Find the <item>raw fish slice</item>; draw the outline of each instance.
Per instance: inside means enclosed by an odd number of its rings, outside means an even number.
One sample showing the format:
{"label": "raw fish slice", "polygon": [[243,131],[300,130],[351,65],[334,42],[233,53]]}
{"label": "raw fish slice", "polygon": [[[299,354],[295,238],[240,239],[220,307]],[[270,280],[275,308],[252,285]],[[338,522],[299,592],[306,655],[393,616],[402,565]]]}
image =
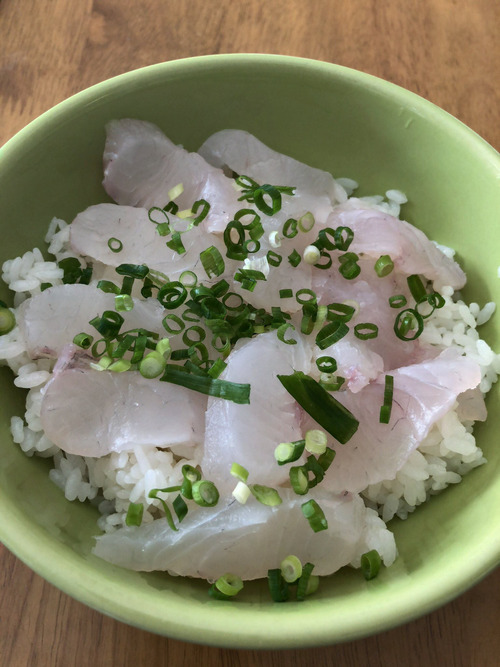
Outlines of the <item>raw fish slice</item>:
{"label": "raw fish slice", "polygon": [[454,260],[448,257],[417,228],[406,222],[377,210],[362,208],[357,209],[339,207],[331,215],[327,222],[330,227],[347,226],[354,232],[354,238],[348,250],[358,254],[363,253],[377,259],[382,255],[389,255],[393,261],[397,270],[406,275],[420,274],[433,281],[436,288],[447,285],[452,286],[455,290],[464,287],[466,280],[465,273]]}
{"label": "raw fish slice", "polygon": [[[361,347],[366,354],[374,353],[383,359],[384,365],[383,370],[387,371],[421,361],[435,356],[440,352],[436,348],[421,342],[418,338],[412,341],[401,340],[394,332],[394,323],[400,309],[393,309],[389,303],[389,297],[402,294],[408,299],[408,307],[414,306],[414,302],[407,286],[406,277],[395,270],[387,276],[380,278],[375,273],[373,259],[360,259],[361,274],[354,280],[345,280],[337,270],[313,272],[312,287],[322,304],[350,302],[360,307],[348,324],[350,331],[343,340],[359,347],[361,343],[354,333],[354,326],[364,323],[372,323],[378,326],[377,338],[362,340]],[[372,369],[359,366],[351,369],[350,375],[372,377]],[[336,359],[336,345],[323,351]],[[360,356],[359,363],[363,365],[369,360]]]}
{"label": "raw fish slice", "polygon": [[104,153],[104,186],[109,195],[119,204],[149,208],[153,206],[164,207],[169,200],[168,192],[180,183],[184,185],[184,192],[175,200],[181,209],[189,209],[198,199],[204,199],[212,205],[206,222],[222,225],[222,230],[240,207],[232,180],[226,177],[222,171],[208,164],[199,154],[189,152],[180,146],[175,145],[157,126],[148,122],[130,119],[112,120],[106,127],[107,135]]}
{"label": "raw fish slice", "polygon": [[[172,236],[164,237],[159,235],[155,224],[149,221],[147,209],[111,204],[99,204],[88,208],[77,216],[71,225],[70,232],[71,246],[75,252],[103,263],[115,267],[123,263],[144,263],[151,269],[164,273],[172,280],[177,280],[182,271],[193,270],[200,280],[206,281],[207,276],[199,258],[201,252],[214,244],[223,255],[228,271],[236,264],[225,257],[225,244],[212,234],[208,234],[198,227],[192,229],[182,234],[181,239],[187,252],[180,254],[166,245]],[[119,252],[112,252],[107,243],[108,238],[117,238],[123,243],[123,249]],[[183,222],[174,216],[169,215],[172,224]]]}
{"label": "raw fish slice", "polygon": [[[57,357],[65,344],[70,343],[77,334],[83,332],[95,336],[100,336],[89,321],[97,316],[101,316],[105,310],[114,310],[114,295],[103,291],[92,285],[69,284],[51,287],[23,302],[18,312],[18,321],[20,329],[31,357]],[[134,299],[134,309],[121,313],[124,318],[123,331],[140,327],[164,336],[166,332],[162,326],[162,320],[165,310],[155,298],[144,300]]]}
{"label": "raw fish slice", "polygon": [[[333,205],[346,201],[347,196],[345,191],[328,172],[309,166],[270,148],[250,133],[240,130],[223,130],[210,136],[199,149],[199,153],[209,162],[217,167],[228,167],[239,174],[249,176],[261,184],[284,185],[297,187],[295,197],[290,200],[292,206],[311,210],[316,217],[323,218],[329,211]],[[307,202],[300,203],[301,197],[307,197]]]}
{"label": "raw fish slice", "polygon": [[231,465],[235,461],[250,471],[249,482],[274,486],[288,479],[288,471],[276,464],[273,451],[280,442],[293,441],[301,438],[300,413],[294,400],[283,387],[276,376],[281,373],[290,374],[294,369],[309,372],[311,356],[311,348],[307,341],[298,335],[298,344],[286,345],[278,339],[275,330],[238,343],[226,360],[228,365],[221,377],[230,381],[251,384],[250,405],[242,405],[216,398],[209,398],[206,421],[205,447],[201,465],[205,475],[223,490],[232,490],[237,482],[230,474]]}
{"label": "raw fish slice", "polygon": [[51,441],[67,453],[83,456],[100,457],[112,452],[131,451],[135,446],[150,445],[161,447],[177,445],[195,446],[204,440],[204,416],[207,400],[205,395],[169,383],[144,378],[136,371],[117,373],[106,371],[98,371],[88,368],[69,368],[54,375],[46,386],[41,407],[41,422],[46,435]]}
{"label": "raw fish slice", "polygon": [[[428,433],[433,424],[453,407],[459,394],[478,385],[482,376],[478,364],[460,355],[457,350],[447,349],[435,359],[396,370],[392,374],[394,378],[394,391],[390,424],[381,424],[379,420],[380,407],[384,404],[385,377],[381,378],[355,394],[348,391],[335,393],[335,397],[353,413],[360,421],[358,430],[346,445],[331,444],[336,451],[336,456],[322,484],[336,494],[347,489],[355,494],[370,485],[385,480],[391,480]],[[314,428],[315,422],[307,416],[303,429]]]}
{"label": "raw fish slice", "polygon": [[[183,576],[198,577],[212,581],[230,571],[246,580],[267,577],[268,569],[276,568],[287,555],[294,554],[304,563],[308,561],[315,563],[314,573],[320,575],[329,574],[360,557],[367,526],[367,511],[360,497],[349,494],[341,497],[318,491],[313,495],[322,508],[328,521],[328,529],[318,533],[312,531],[302,513],[300,506],[312,496],[298,496],[290,489],[279,489],[284,503],[274,508],[264,506],[251,498],[244,506],[235,501],[221,500],[215,508],[192,508],[176,532],[172,531],[164,518],[136,527],[124,527],[115,532],[97,537],[94,554],[116,565],[139,571],[167,570]],[[381,521],[378,529],[381,535],[394,539]],[[388,565],[394,558],[390,548],[387,555]]]}

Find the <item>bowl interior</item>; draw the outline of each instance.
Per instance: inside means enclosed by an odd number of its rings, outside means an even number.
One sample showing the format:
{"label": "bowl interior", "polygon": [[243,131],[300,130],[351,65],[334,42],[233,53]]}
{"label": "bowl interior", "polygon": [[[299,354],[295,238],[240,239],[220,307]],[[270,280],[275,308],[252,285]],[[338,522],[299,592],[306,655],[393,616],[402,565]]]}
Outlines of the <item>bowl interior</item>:
{"label": "bowl interior", "polygon": [[[481,303],[500,299],[497,266],[500,158],[491,147],[449,115],[407,91],[364,74],[329,64],[277,56],[240,55],[203,57],[162,64],[127,74],[92,88],[64,102],[27,127],[0,150],[0,188],[1,262],[42,243],[50,219],[55,215],[68,221],[88,205],[108,200],[101,185],[104,124],[114,118],[131,117],[154,121],[175,141],[194,151],[211,132],[228,127],[246,129],[274,148],[339,176],[350,176],[361,183],[362,194],[384,193],[389,187],[404,190],[410,200],[401,213],[437,241],[455,247],[469,278],[465,298]],[[124,621],[181,639],[239,647],[294,647],[345,640],[382,630],[429,611],[462,591],[497,565],[500,558],[500,535],[496,529],[500,515],[500,452],[496,444],[500,420],[497,389],[488,397],[489,420],[476,428],[477,439],[489,462],[415,512],[408,522],[392,521],[400,555],[395,565],[367,584],[358,572],[343,571],[323,581],[317,594],[302,604],[272,604],[263,581],[250,584],[242,598],[233,604],[208,601],[205,582],[130,572],[112,566],[90,555],[98,512],[90,504],[68,503],[48,478],[49,461],[25,457],[8,434],[10,416],[23,413],[24,392],[13,389],[11,371],[0,369],[0,447],[2,458],[0,474],[1,539],[10,549],[49,581],[87,604]],[[500,334],[497,316],[482,328],[482,336],[494,347],[499,348]],[[6,287],[1,285],[0,298],[8,300]]]}

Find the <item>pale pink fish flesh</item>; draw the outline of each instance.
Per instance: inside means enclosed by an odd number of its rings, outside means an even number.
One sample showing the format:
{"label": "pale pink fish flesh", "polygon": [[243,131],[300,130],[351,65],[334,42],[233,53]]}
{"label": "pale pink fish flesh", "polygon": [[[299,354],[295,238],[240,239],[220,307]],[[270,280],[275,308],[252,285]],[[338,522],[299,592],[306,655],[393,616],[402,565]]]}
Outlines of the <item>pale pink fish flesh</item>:
{"label": "pale pink fish flesh", "polygon": [[[19,326],[29,352],[32,357],[57,357],[65,344],[71,343],[76,335],[83,332],[92,335],[96,340],[101,336],[89,322],[93,318],[102,315],[105,310],[114,310],[115,305],[114,294],[106,293],[92,285],[68,284],[51,287],[23,302],[19,310],[18,319]],[[124,319],[121,331],[141,327],[164,336],[166,332],[162,325],[164,310],[156,298],[144,300],[134,299],[134,309],[121,313]]]}
{"label": "pale pink fish flesh", "polygon": [[221,170],[210,165],[197,153],[187,151],[183,148],[174,144],[158,127],[151,123],[132,119],[113,120],[106,126],[107,136],[104,154],[104,186],[109,195],[119,204],[149,208],[153,206],[164,207],[169,201],[168,191],[182,183],[185,190],[175,201],[181,209],[189,209],[196,200],[204,199],[212,205],[206,222],[224,226],[232,219],[234,212],[241,208],[237,200],[238,194],[233,186],[232,179],[227,178]]}
{"label": "pale pink fish flesh", "polygon": [[203,442],[204,430],[204,413],[207,401],[206,396],[188,389],[162,381],[143,378],[138,371],[118,373],[107,371],[99,371],[88,368],[69,368],[54,375],[45,388],[41,410],[41,420],[46,436],[65,452],[82,456],[101,457],[112,452],[129,451],[138,446],[153,445],[162,448],[178,445],[194,446]]}
{"label": "pale pink fish flesh", "polygon": [[288,479],[288,472],[284,467],[278,466],[274,457],[274,450],[280,442],[301,439],[300,411],[295,401],[276,378],[277,373],[289,374],[296,370],[308,372],[310,368],[311,350],[310,343],[299,335],[297,345],[286,345],[278,339],[275,330],[253,338],[239,341],[226,360],[228,365],[221,377],[231,382],[251,383],[250,405],[238,405],[230,401],[210,397],[207,410],[204,451],[201,465],[205,474],[224,490],[232,490],[238,481],[229,474],[233,461],[247,468],[250,474],[249,482],[274,486]]}
{"label": "pale pink fish flesh", "polygon": [[[321,485],[334,493],[341,493],[344,489],[354,493],[361,491],[371,484],[393,479],[398,471],[426,436],[433,424],[450,410],[461,393],[474,388],[480,383],[481,375],[478,364],[460,355],[457,350],[447,349],[434,359],[392,371],[394,387],[390,424],[379,423],[380,409],[384,402],[385,375],[355,394],[350,392],[337,392],[333,395],[359,419],[359,428],[352,438],[343,446],[332,440],[331,445],[337,453]],[[303,429],[318,427],[309,415],[305,415]]]}
{"label": "pale pink fish flesh", "polygon": [[[267,577],[268,570],[278,567],[286,556],[294,554],[304,563],[309,561],[315,564],[314,573],[320,575],[330,574],[359,557],[367,548],[367,542],[372,548],[380,542],[380,536],[388,537],[387,562],[388,566],[394,559],[394,539],[379,518],[378,531],[370,525],[373,521],[359,496],[335,496],[318,490],[305,496],[298,496],[290,489],[279,489],[283,503],[276,507],[264,506],[251,497],[245,505],[223,497],[215,508],[199,508],[189,502],[191,508],[176,532],[171,529],[164,518],[136,527],[124,527],[115,532],[97,537],[94,554],[116,565],[139,571],[169,570],[183,576],[198,577],[212,581],[229,572],[247,580]],[[299,507],[311,497],[315,498],[324,512],[328,522],[328,529],[314,534]]]}

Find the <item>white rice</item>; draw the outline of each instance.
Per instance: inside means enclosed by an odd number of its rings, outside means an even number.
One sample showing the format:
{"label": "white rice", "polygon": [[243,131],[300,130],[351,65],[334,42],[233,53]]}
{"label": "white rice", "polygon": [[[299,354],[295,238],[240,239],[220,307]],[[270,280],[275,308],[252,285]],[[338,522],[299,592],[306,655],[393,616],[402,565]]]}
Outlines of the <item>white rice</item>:
{"label": "white rice", "polygon": [[[143,503],[145,509],[143,521],[149,523],[162,512],[161,501],[147,497],[151,489],[177,485],[182,481],[181,467],[186,463],[195,466],[200,464],[201,452],[193,450],[189,459],[157,447],[137,447],[131,452],[113,453],[98,459],[70,455],[63,452],[44,436],[40,419],[40,412],[44,386],[51,376],[53,359],[30,360],[18,328],[0,338],[0,362],[10,367],[16,376],[14,384],[28,390],[24,418],[17,416],[11,419],[12,438],[28,456],[54,457],[54,468],[50,472],[50,479],[61,488],[68,500],[91,501],[97,505],[101,514],[98,524],[100,529],[110,532],[124,525],[129,502]],[[377,511],[385,522],[397,516],[403,520],[421,504],[451,484],[458,484],[463,476],[486,461],[472,434],[472,422],[461,421],[456,407],[434,425],[427,437],[394,478],[368,487],[363,494],[367,506]],[[466,356],[480,364],[482,375],[480,390],[486,394],[500,374],[500,358],[479,335],[477,329],[493,315],[496,304],[489,302],[482,307],[476,303],[466,304],[454,296],[452,287],[442,287],[439,291],[445,299],[445,307],[436,311],[428,319],[420,340],[433,345],[458,346]],[[63,220],[53,219],[45,240],[56,261],[45,261],[39,249],[35,248],[22,256],[5,262],[2,268],[2,278],[15,293],[14,302],[16,307],[31,295],[39,293],[43,283],[61,284],[63,272],[56,264],[64,257],[75,256],[69,246],[69,227]],[[406,201],[405,195],[397,190],[389,190],[386,194],[387,202],[381,197],[363,198],[367,203],[395,215]],[[349,195],[357,187],[357,183],[348,178],[340,180]],[[449,256],[453,256],[453,250],[438,245]],[[373,521],[373,532],[379,525]],[[386,534],[377,529],[380,537]]]}

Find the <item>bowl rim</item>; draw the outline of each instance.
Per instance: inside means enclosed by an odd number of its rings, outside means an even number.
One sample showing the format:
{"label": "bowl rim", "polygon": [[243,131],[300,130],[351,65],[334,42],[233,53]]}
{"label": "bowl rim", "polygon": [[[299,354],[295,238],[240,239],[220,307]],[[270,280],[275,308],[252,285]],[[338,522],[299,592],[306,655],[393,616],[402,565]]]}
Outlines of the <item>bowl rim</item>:
{"label": "bowl rim", "polygon": [[[385,606],[377,617],[369,622],[361,618],[348,627],[333,628],[315,624],[316,613],[305,614],[296,626],[296,635],[283,642],[273,631],[271,619],[276,611],[261,610],[261,631],[270,625],[265,635],[256,635],[255,629],[245,633],[245,612],[235,614],[242,620],[241,634],[234,634],[234,606],[220,614],[209,613],[202,624],[194,625],[192,602],[176,598],[175,617],[170,617],[168,627],[164,618],[158,618],[147,611],[116,604],[122,594],[121,584],[111,581],[99,581],[99,590],[87,572],[80,577],[74,577],[73,551],[65,545],[58,544],[58,554],[54,550],[53,539],[39,527],[33,528],[24,515],[13,506],[0,525],[0,537],[5,546],[32,569],[58,588],[90,607],[124,622],[146,630],[181,640],[237,648],[295,648],[328,644],[355,639],[395,627],[425,614],[453,599],[487,575],[500,563],[500,535],[486,544],[468,578],[463,577],[458,586],[455,578],[444,576],[432,594],[419,588],[418,582],[409,582],[404,599],[397,599],[395,591],[389,592],[389,600],[394,604]],[[111,96],[117,89],[136,80],[138,88],[162,79],[167,71],[187,72],[209,63],[238,66],[278,64],[301,72],[312,71],[358,83],[382,95],[399,101],[427,118],[431,116],[435,125],[453,132],[500,176],[500,154],[475,132],[453,116],[426,99],[393,83],[367,73],[325,61],[276,54],[236,53],[198,56],[157,63],[127,72],[98,83],[67,98],[39,116],[0,147],[0,160],[7,160],[35,135],[46,122],[55,120],[82,105],[88,106],[102,97]],[[31,550],[25,543],[22,526],[30,529],[36,540],[36,551]],[[414,606],[407,606],[408,595],[413,596]],[[0,501],[9,504],[0,488]],[[193,637],[193,627],[199,635]]]}

